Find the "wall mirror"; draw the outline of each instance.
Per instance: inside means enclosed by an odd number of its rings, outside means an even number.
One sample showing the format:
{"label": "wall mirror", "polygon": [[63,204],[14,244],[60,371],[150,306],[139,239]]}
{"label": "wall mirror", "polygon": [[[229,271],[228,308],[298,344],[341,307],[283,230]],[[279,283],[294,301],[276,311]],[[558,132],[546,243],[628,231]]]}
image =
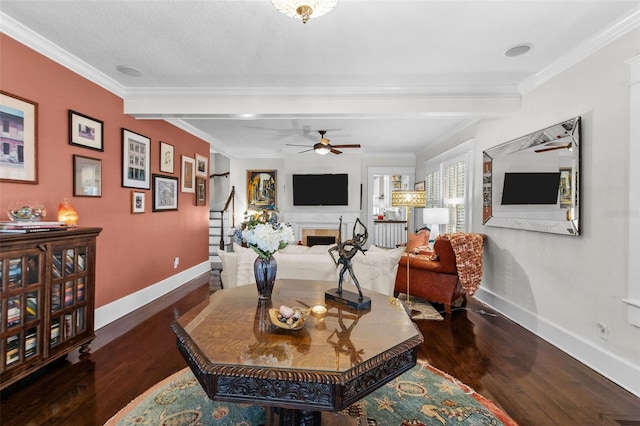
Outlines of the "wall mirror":
{"label": "wall mirror", "polygon": [[489,149],[483,152],[483,223],[488,226],[493,226],[575,236],[580,234],[579,192],[580,188],[580,116],[532,133]]}

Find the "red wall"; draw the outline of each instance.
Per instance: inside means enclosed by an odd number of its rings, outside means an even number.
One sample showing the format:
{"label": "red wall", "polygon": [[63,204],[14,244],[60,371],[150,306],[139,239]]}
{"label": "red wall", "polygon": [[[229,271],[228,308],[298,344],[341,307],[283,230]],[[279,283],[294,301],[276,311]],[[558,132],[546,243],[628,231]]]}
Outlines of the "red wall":
{"label": "red wall", "polygon": [[[158,282],[184,270],[208,260],[208,207],[195,206],[194,193],[179,193],[178,211],[152,212],[152,190],[145,190],[145,214],[130,214],[130,196],[132,189],[121,187],[121,129],[124,128],[151,138],[151,173],[159,173],[159,145],[161,140],[175,146],[174,175],[179,178],[181,155],[192,157],[197,153],[209,158],[209,144],[163,121],[155,120],[138,120],[123,113],[123,102],[121,98],[0,33],[0,89],[38,104],[38,185],[0,182],[0,209],[3,214],[17,202],[38,201],[46,207],[48,220],[57,220],[57,207],[61,200],[68,198],[80,215],[79,226],[103,227],[103,231],[97,239],[96,308]],[[102,198],[73,197],[72,176],[72,154],[102,159]],[[70,109],[100,120],[104,121],[104,153],[68,144],[68,113]],[[179,268],[173,269],[173,257],[180,257]]]}

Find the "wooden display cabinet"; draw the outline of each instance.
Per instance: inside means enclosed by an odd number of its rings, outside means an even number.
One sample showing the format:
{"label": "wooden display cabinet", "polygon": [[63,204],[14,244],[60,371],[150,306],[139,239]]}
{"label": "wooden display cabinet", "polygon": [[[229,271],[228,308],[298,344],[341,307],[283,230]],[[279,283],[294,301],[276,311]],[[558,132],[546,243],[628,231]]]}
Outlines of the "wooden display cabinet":
{"label": "wooden display cabinet", "polygon": [[80,348],[81,357],[88,355],[88,346],[94,337],[94,300],[96,239],[102,228],[69,228],[22,234],[0,234],[0,390],[6,387],[75,349]]}

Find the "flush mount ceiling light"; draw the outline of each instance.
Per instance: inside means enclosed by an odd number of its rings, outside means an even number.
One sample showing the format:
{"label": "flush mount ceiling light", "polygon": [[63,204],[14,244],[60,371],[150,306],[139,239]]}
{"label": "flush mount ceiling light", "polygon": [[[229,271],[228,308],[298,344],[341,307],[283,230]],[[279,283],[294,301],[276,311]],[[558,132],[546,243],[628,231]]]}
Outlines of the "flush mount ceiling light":
{"label": "flush mount ceiling light", "polygon": [[272,4],[277,10],[286,15],[293,18],[298,19],[305,23],[311,18],[317,18],[327,13],[333,9],[337,3],[337,0],[271,0]]}
{"label": "flush mount ceiling light", "polygon": [[120,73],[131,76],[138,77],[142,76],[142,72],[139,70],[131,66],[125,65],[118,65],[116,68]]}
{"label": "flush mount ceiling light", "polygon": [[523,43],[511,47],[507,49],[504,53],[505,56],[509,57],[513,57],[522,55],[530,51],[533,47],[533,45],[529,43]]}

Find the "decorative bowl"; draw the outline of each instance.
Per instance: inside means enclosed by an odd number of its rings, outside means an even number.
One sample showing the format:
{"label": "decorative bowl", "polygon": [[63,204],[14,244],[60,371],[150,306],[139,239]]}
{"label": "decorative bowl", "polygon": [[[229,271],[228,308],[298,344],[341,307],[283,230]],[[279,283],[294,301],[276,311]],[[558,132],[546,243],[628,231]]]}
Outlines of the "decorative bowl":
{"label": "decorative bowl", "polygon": [[46,211],[44,207],[40,206],[32,207],[26,205],[21,207],[12,209],[7,212],[8,216],[11,221],[43,221],[46,215]]}
{"label": "decorative bowl", "polygon": [[273,308],[269,309],[269,314],[270,320],[272,324],[280,328],[287,330],[298,330],[304,327],[306,319],[310,313],[310,309],[303,308],[299,307],[290,308],[294,311],[294,316],[288,319],[292,320],[289,321],[280,314],[280,310]]}

